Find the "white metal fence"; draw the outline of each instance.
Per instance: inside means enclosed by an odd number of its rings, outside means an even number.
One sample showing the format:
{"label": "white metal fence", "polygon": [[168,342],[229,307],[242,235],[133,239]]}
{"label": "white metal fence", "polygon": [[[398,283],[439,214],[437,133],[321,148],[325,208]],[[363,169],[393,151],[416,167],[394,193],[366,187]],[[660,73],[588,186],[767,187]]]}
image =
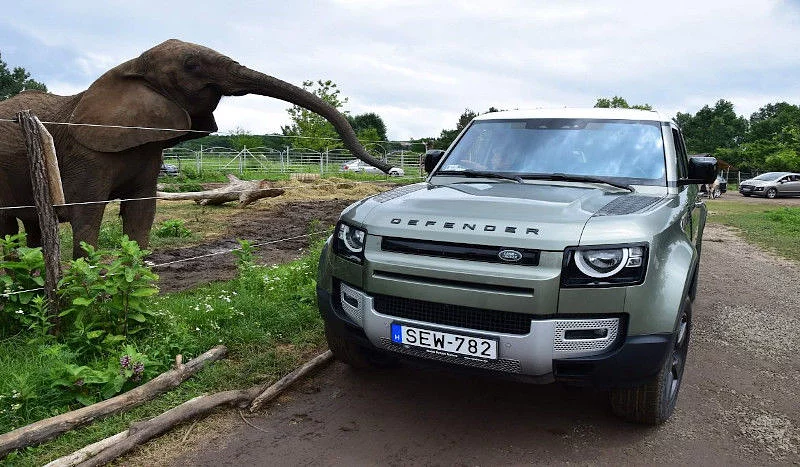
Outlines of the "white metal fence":
{"label": "white metal fence", "polygon": [[[348,151],[343,149],[319,151],[310,149],[286,147],[283,151],[264,147],[250,148],[246,147],[238,151],[227,148],[217,147],[205,148],[201,147],[198,151],[181,148],[171,148],[164,150],[164,163],[176,166],[179,172],[185,173],[190,172],[200,175],[204,173],[258,173],[271,174],[294,173],[318,173],[322,175],[344,172],[343,166],[356,158]],[[422,153],[403,150],[396,150],[378,154],[377,158],[386,161],[394,167],[402,168],[407,176],[421,176],[420,161]]]}

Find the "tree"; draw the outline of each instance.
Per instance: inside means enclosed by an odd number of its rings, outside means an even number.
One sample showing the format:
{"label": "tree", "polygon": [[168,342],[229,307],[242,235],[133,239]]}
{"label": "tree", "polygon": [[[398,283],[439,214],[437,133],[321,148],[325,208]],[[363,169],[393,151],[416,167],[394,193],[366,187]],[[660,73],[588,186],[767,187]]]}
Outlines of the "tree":
{"label": "tree", "polygon": [[[450,146],[458,135],[478,114],[474,111],[466,107],[464,111],[459,117],[455,129],[446,129],[442,130],[438,138],[433,141],[431,145],[432,149],[445,149]],[[486,113],[497,112],[498,110],[491,106]]]}
{"label": "tree", "polygon": [[231,145],[234,150],[241,151],[244,147],[251,149],[258,147],[264,146],[264,140],[263,136],[252,134],[240,127],[238,127],[230,133],[230,137]]}
{"label": "tree", "polygon": [[676,123],[681,127],[689,153],[713,153],[720,148],[732,149],[738,147],[748,127],[747,121],[742,117],[736,115],[733,105],[730,101],[719,99],[712,108],[707,105],[700,109],[695,115],[678,113],[675,118]]}
{"label": "tree", "polygon": [[[323,117],[298,105],[294,105],[287,110],[292,121],[291,125],[282,127],[282,134],[296,137],[290,139],[292,146],[307,148],[320,152],[326,149],[341,148],[342,144],[337,133],[332,124]],[[319,79],[316,83],[312,81],[304,81],[302,88],[314,94],[335,108],[339,111],[349,99],[341,96],[336,84],[329,80],[323,81]]]}
{"label": "tree", "polygon": [[30,78],[30,73],[21,67],[16,67],[12,70],[9,70],[7,64],[2,60],[2,56],[0,53],[0,100],[5,100],[25,90],[36,90],[47,91],[45,84],[36,81]]}
{"label": "tree", "polygon": [[[348,117],[348,120],[361,140],[363,138],[367,141],[388,141],[386,125],[380,116],[375,113],[364,113],[352,117]],[[375,136],[373,140],[365,139],[368,133]],[[374,130],[374,132],[369,132],[369,130]]]}
{"label": "tree", "polygon": [[627,101],[623,98],[619,96],[615,96],[612,98],[598,98],[594,106],[596,108],[618,108],[648,110],[653,110],[651,105],[646,103],[645,104],[629,105]]}

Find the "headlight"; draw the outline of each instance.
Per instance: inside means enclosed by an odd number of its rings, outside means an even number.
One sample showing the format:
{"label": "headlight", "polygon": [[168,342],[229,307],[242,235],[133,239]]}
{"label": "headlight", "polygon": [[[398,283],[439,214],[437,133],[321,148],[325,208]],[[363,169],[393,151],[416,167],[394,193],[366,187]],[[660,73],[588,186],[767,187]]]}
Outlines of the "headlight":
{"label": "headlight", "polygon": [[647,251],[647,245],[624,245],[626,246],[575,248],[569,248],[565,250],[564,263],[562,270],[562,287],[568,287],[635,285],[643,282],[646,269]]}
{"label": "headlight", "polygon": [[334,235],[333,249],[335,253],[349,260],[359,263],[363,262],[364,254],[364,248],[366,237],[366,231],[349,225],[345,223],[341,222],[337,226]]}

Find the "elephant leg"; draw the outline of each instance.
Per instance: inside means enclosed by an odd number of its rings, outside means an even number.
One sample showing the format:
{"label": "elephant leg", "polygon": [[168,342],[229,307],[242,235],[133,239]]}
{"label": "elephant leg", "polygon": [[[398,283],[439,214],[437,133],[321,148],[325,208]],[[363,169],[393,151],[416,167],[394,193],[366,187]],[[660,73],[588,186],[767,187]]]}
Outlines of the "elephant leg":
{"label": "elephant leg", "polygon": [[73,206],[70,223],[72,227],[73,235],[73,258],[79,258],[85,256],[85,253],[81,247],[81,242],[85,242],[93,246],[97,246],[100,229],[105,205],[100,204],[90,205]]}
{"label": "elephant leg", "polygon": [[122,202],[120,208],[120,213],[123,223],[123,233],[127,235],[130,239],[138,242],[140,248],[144,249],[149,246],[149,237],[151,228],[154,220],[156,208],[156,200],[144,200],[140,201],[130,201]]}
{"label": "elephant leg", "polygon": [[4,215],[0,215],[0,237],[4,237],[7,235],[15,235],[19,231],[16,217]]}
{"label": "elephant leg", "polygon": [[27,240],[27,245],[30,247],[42,247],[42,235],[40,226],[38,220],[23,219],[23,224],[25,229]]}

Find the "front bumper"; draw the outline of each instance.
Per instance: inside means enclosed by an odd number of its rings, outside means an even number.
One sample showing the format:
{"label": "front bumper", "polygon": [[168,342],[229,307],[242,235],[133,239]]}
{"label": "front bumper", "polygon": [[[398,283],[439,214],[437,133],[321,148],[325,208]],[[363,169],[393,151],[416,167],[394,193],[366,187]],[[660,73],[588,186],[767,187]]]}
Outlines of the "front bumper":
{"label": "front bumper", "polygon": [[[319,307],[324,319],[359,345],[375,350],[391,352],[399,356],[429,363],[446,365],[455,368],[475,369],[499,373],[540,383],[559,381],[605,388],[627,386],[640,384],[655,375],[662,366],[671,342],[671,334],[659,334],[625,337],[624,321],[618,317],[532,319],[529,333],[522,335],[507,334],[435,324],[384,315],[375,310],[372,297],[361,291],[343,284],[334,288],[334,295],[318,286]],[[475,360],[429,352],[424,349],[396,344],[389,339],[391,324],[397,322],[431,328],[438,330],[498,340],[499,356],[498,360]],[[606,338],[589,342],[563,342],[564,329],[573,325],[609,328]],[[342,288],[347,292],[348,300],[343,300]]]}

